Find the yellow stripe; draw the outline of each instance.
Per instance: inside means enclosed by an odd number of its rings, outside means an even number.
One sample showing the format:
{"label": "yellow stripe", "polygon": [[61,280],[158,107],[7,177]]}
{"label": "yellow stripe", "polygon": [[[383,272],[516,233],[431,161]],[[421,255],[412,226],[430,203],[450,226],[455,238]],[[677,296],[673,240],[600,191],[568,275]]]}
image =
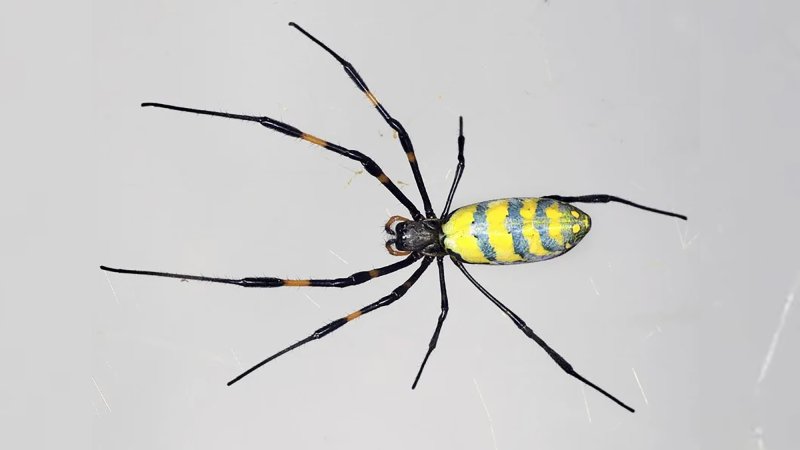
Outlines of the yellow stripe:
{"label": "yellow stripe", "polygon": [[560,246],[564,246],[564,240],[562,232],[562,221],[564,214],[560,211],[558,202],[554,202],[549,207],[545,209],[545,213],[549,220],[548,233],[556,242]]}
{"label": "yellow stripe", "polygon": [[538,202],[537,198],[528,198],[523,201],[523,205],[520,211],[521,216],[523,219],[523,234],[529,243],[529,253],[536,256],[545,256],[551,253],[543,247],[540,235],[533,225],[535,215]]}
{"label": "yellow stripe", "polygon": [[512,235],[508,231],[506,227],[506,219],[508,215],[509,202],[506,199],[489,202],[487,210],[487,226],[489,237],[489,243],[494,249],[496,254],[495,259],[498,262],[513,262],[522,260],[522,258],[514,252],[513,241]]}
{"label": "yellow stripe", "polygon": [[471,226],[476,209],[476,205],[471,205],[466,207],[460,208],[454,212],[450,218],[443,226],[443,231],[446,236],[444,242],[446,248],[459,255],[464,261],[472,263],[490,263],[483,254],[478,245],[477,239],[471,233]]}

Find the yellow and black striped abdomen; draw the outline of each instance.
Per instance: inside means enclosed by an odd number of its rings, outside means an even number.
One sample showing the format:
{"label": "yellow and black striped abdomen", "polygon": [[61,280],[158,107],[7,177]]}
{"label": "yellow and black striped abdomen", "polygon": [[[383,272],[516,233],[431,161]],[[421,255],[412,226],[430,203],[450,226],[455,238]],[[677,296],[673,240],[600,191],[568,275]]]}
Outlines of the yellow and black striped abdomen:
{"label": "yellow and black striped abdomen", "polygon": [[586,213],[568,203],[545,198],[509,198],[482,202],[462,207],[452,212],[442,226],[445,248],[466,263],[481,264],[511,264],[541,261],[559,256],[576,245],[590,229],[591,219]]}

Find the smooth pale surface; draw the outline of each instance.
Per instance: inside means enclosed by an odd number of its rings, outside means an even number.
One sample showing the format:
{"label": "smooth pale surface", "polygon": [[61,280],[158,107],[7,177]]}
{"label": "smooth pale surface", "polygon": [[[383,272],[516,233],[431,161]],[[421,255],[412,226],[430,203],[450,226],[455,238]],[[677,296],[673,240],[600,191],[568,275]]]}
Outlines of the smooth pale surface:
{"label": "smooth pale surface", "polygon": [[[14,155],[0,166],[3,198],[0,403],[2,448],[66,448],[73,437],[90,434],[95,449],[258,448],[303,449],[786,449],[797,444],[800,333],[798,305],[787,300],[800,282],[797,200],[800,19],[797,2],[583,1],[374,2],[329,2],[96,2],[91,10],[52,8],[2,15],[4,102],[3,150]],[[392,133],[332,59],[285,23],[295,20],[354,63],[376,95],[408,128],[437,211],[443,204],[455,165],[458,114],[465,117],[467,168],[454,206],[512,196],[607,193],[689,215],[688,224],[619,205],[585,205],[594,229],[575,251],[549,262],[507,267],[470,267],[474,276],[532,326],[586,376],[638,409],[630,414],[565,375],[452,267],[447,268],[451,313],[417,390],[409,390],[439,312],[439,286],[433,269],[400,301],[272,363],[230,389],[224,383],[249,365],[384,294],[410,276],[410,270],[347,290],[298,289],[259,290],[100,273],[98,264],[211,275],[339,276],[395,261],[383,249],[382,225],[390,215],[406,212],[356,164],[252,124],[137,107],[144,100],[276,117],[311,133],[371,154],[410,197],[417,199],[404,155]],[[86,52],[91,44],[91,72],[72,77],[73,69],[87,67],[73,52]],[[92,98],[91,128],[78,100]],[[93,357],[72,357],[70,350],[90,347]],[[89,418],[93,426],[68,426],[75,417]]]}
{"label": "smooth pale surface", "polygon": [[798,151],[798,14],[754,4],[603,2],[385,2],[148,3],[98,3],[94,10],[96,140],[100,148],[102,264],[219,275],[337,276],[395,261],[383,250],[381,226],[389,215],[406,212],[356,164],[255,125],[136,107],[142,100],[273,116],[318,136],[371,154],[411,198],[418,199],[399,142],[330,56],[285,24],[294,19],[354,63],[380,101],[409,129],[436,209],[442,207],[456,162],[457,115],[465,116],[467,168],[454,206],[498,197],[609,193],[689,215],[688,224],[618,205],[584,205],[595,221],[591,235],[566,257],[531,266],[470,268],[475,277],[525,319],[586,376],[638,408],[633,416],[567,376],[450,266],[448,270],[451,314],[417,391],[409,390],[439,313],[438,283],[433,269],[398,303],[357,320],[328,337],[282,357],[230,389],[224,383],[253,363],[384,294],[403,281],[410,271],[347,290],[256,290],[94,273],[98,285],[110,285],[94,303],[94,448],[473,449],[550,448],[669,449],[752,448],[789,448],[797,421],[798,337],[800,315],[791,308],[764,379],[758,380],[787,298],[798,280]]}

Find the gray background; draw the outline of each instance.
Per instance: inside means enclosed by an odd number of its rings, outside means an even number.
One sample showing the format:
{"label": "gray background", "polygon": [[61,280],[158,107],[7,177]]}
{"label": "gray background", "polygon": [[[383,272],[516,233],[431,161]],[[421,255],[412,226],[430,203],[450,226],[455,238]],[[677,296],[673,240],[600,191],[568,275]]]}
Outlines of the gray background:
{"label": "gray background", "polygon": [[[223,2],[96,2],[81,23],[50,9],[41,34],[18,49],[6,44],[14,99],[34,105],[15,113],[31,118],[47,103],[63,108],[91,81],[91,126],[85,139],[70,133],[89,112],[74,106],[65,117],[13,128],[5,139],[37,145],[4,169],[4,223],[19,224],[4,234],[6,269],[25,268],[4,283],[0,331],[9,369],[0,374],[2,414],[24,420],[2,433],[15,447],[54,448],[81,436],[98,449],[254,448],[509,449],[518,448],[789,449],[796,441],[799,328],[794,296],[800,282],[797,194],[800,51],[800,8],[789,2],[551,2]],[[285,23],[295,20],[354,63],[379,98],[410,132],[437,211],[442,205],[455,167],[457,115],[465,116],[467,169],[455,205],[508,196],[609,193],[689,215],[686,223],[618,205],[585,205],[594,220],[593,232],[568,256],[536,265],[471,268],[475,277],[526,320],[585,375],[638,409],[631,415],[567,376],[449,265],[447,269],[451,314],[417,391],[409,389],[439,313],[438,281],[432,269],[402,300],[272,363],[230,389],[224,383],[240,371],[328,322],[384,295],[410,275],[395,274],[349,290],[287,289],[262,290],[101,273],[96,264],[222,276],[340,276],[395,261],[383,248],[382,225],[388,215],[406,211],[355,163],[252,124],[137,107],[144,100],[274,117],[372,156],[412,199],[418,199],[403,153],[385,124],[330,57]],[[67,23],[91,49],[91,72],[67,81],[67,67],[87,67],[58,48],[63,36],[48,23]],[[12,57],[36,55],[49,50],[47,70],[19,70]],[[69,356],[64,347],[91,348],[91,355]],[[51,78],[59,79],[58,97],[48,96]],[[75,428],[64,424],[78,416],[92,419]],[[31,173],[37,188],[18,189]],[[73,339],[63,328],[92,331]],[[26,27],[7,18],[9,34]]]}

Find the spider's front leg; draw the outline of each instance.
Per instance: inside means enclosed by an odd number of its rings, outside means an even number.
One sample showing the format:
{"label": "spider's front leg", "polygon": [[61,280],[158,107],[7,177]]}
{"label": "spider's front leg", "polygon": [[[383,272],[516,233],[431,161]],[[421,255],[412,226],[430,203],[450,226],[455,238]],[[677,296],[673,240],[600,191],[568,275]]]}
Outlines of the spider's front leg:
{"label": "spider's front leg", "polygon": [[346,277],[329,279],[287,279],[271,277],[247,277],[238,279],[214,277],[163,272],[114,268],[105,266],[99,266],[102,270],[116,273],[151,276],[229,284],[245,287],[267,288],[288,286],[301,287],[337,287],[342,288],[357,285],[376,278],[395,272],[412,264],[420,258],[419,254],[413,253],[405,259],[389,265],[367,271],[360,271]]}

